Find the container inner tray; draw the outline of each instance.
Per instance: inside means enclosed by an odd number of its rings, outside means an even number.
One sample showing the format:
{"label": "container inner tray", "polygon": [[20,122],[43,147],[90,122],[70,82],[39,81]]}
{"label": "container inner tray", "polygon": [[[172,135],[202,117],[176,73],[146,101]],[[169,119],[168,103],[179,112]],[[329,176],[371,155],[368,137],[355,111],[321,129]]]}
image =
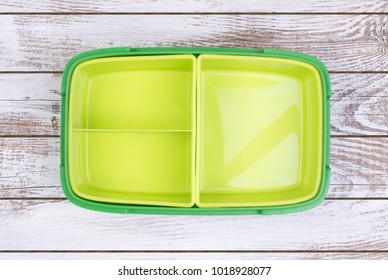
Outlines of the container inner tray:
{"label": "container inner tray", "polygon": [[309,64],[291,59],[263,57],[203,54],[198,56],[189,55],[131,56],[92,59],[78,64],[72,75],[69,97],[68,155],[70,184],[75,194],[85,199],[110,203],[186,207],[235,207],[285,205],[306,201],[317,194],[321,182],[323,134],[323,104],[322,83],[318,70]]}

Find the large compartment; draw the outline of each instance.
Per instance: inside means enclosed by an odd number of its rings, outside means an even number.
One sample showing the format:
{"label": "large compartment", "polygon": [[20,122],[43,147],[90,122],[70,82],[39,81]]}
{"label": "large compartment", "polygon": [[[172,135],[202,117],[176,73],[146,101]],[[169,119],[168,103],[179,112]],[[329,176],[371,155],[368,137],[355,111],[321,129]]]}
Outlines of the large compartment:
{"label": "large compartment", "polygon": [[308,200],[316,195],[320,186],[322,165],[323,97],[320,78],[317,70],[309,64],[295,60],[276,58],[212,55],[201,55],[198,59],[197,67],[198,145],[197,162],[199,193],[196,204],[201,207],[254,206],[285,205]]}

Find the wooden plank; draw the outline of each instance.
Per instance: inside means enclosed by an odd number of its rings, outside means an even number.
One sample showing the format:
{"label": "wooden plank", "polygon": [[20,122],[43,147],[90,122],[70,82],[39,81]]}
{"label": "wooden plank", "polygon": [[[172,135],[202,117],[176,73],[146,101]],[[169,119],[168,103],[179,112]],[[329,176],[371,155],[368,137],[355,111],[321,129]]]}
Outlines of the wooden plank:
{"label": "wooden plank", "polygon": [[57,74],[0,74],[0,135],[59,135],[60,131],[60,103],[61,99],[60,88],[61,75]]}
{"label": "wooden plank", "polygon": [[1,197],[64,197],[60,187],[59,170],[60,159],[59,158],[59,138],[0,138],[0,189]]}
{"label": "wooden plank", "polygon": [[388,249],[388,200],[336,201],[326,201],[320,206],[307,212],[287,215],[263,216],[170,216],[148,215],[121,215],[95,212],[77,207],[66,201],[16,200],[0,200],[0,219],[2,226],[0,233],[0,250],[197,250],[302,250],[315,251],[340,250],[375,251]]}
{"label": "wooden plank", "polygon": [[76,54],[89,49],[116,46],[192,46],[245,47],[260,48],[267,47],[296,50],[314,55],[321,59],[331,71],[386,71],[388,67],[388,56],[386,34],[388,27],[388,17],[384,15],[272,15],[267,15],[1,15],[0,20],[0,71],[61,71],[67,60]]}
{"label": "wooden plank", "polygon": [[[373,183],[355,184],[351,183],[345,184],[341,184],[331,183],[330,186],[329,192],[327,196],[330,199],[339,198],[343,199],[346,198],[352,199],[357,198],[388,198],[388,184],[386,183],[379,184]],[[336,169],[333,170],[336,171]],[[336,177],[333,178],[336,179]]]}
{"label": "wooden plank", "polygon": [[297,252],[287,253],[281,252],[259,253],[173,253],[94,253],[87,252],[76,253],[71,252],[67,253],[0,253],[0,260],[84,260],[235,260],[233,259],[240,260],[345,260],[349,259],[370,260],[386,260],[388,257],[388,253],[382,252],[355,253],[343,252],[330,253],[324,252]]}
{"label": "wooden plank", "polygon": [[331,140],[331,161],[333,168],[331,182],[333,184],[354,184],[358,185],[369,184],[376,186],[387,186],[388,178],[388,166],[387,162],[388,154],[388,138],[344,138],[346,139],[336,138]]}
{"label": "wooden plank", "polygon": [[[0,193],[1,198],[64,197],[60,188],[59,171],[59,138],[0,138]],[[331,143],[332,185],[328,197],[333,198],[388,198],[388,167],[387,163],[388,153],[388,138],[334,138]]]}
{"label": "wooden plank", "polygon": [[333,93],[331,100],[331,135],[388,135],[388,74],[364,74],[360,75],[338,74],[331,74],[332,89]]}
{"label": "wooden plank", "polygon": [[133,13],[140,12],[152,13],[165,12],[194,12],[198,13],[209,12],[229,12],[234,13],[238,12],[259,13],[303,12],[322,13],[334,13],[339,12],[343,13],[362,12],[388,12],[388,5],[386,0],[348,0],[339,2],[335,0],[328,0],[324,1],[316,0],[299,0],[291,2],[286,0],[271,1],[261,0],[252,0],[248,1],[240,0],[231,1],[221,0],[201,0],[193,2],[188,0],[182,1],[177,0],[131,1],[120,0],[110,1],[94,0],[96,1],[80,0],[61,1],[49,0],[38,1],[26,0],[13,1],[11,0],[3,0],[0,4],[0,12],[68,12],[72,13],[83,12],[129,12]]}
{"label": "wooden plank", "polygon": [[[60,84],[61,74],[38,74],[0,74],[0,116],[0,135],[60,135]],[[331,135],[388,135],[388,74],[335,74],[331,74],[333,96],[331,102]]]}

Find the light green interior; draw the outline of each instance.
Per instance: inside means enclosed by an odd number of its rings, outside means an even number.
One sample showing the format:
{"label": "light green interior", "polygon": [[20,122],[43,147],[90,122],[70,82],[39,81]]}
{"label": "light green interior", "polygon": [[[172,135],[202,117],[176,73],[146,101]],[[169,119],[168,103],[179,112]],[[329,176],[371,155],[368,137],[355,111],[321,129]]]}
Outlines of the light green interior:
{"label": "light green interior", "polygon": [[321,80],[318,71],[307,63],[289,59],[205,54],[197,58],[192,55],[180,55],[117,57],[94,59],[79,64],[73,72],[70,89],[69,118],[69,173],[71,186],[78,196],[91,200],[115,203],[191,207],[222,207],[284,205],[308,200],[318,192],[321,178],[323,113]]}

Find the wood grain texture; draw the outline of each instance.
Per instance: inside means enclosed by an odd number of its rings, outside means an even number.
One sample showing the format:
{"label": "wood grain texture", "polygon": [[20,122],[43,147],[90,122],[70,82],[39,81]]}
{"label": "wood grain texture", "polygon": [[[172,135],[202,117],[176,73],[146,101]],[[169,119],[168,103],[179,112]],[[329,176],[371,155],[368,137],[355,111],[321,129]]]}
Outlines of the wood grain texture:
{"label": "wood grain texture", "polygon": [[207,12],[253,12],[258,13],[301,12],[311,12],[315,13],[330,12],[343,12],[347,13],[358,12],[388,12],[388,3],[384,0],[343,0],[339,1],[331,0],[295,0],[291,2],[286,0],[269,1],[263,0],[236,0],[232,1],[222,0],[200,0],[195,2],[187,0],[182,1],[176,0],[146,0],[134,1],[116,0],[112,1],[94,0],[69,0],[65,1],[57,0],[47,0],[39,1],[39,4],[32,0],[3,0],[0,4],[0,12],[68,12],[72,13],[83,12],[145,12],[149,13],[168,12],[196,12],[200,13]]}
{"label": "wood grain texture", "polygon": [[333,92],[331,100],[331,135],[388,135],[388,74],[364,74],[354,75],[348,74],[331,74],[332,90]]}
{"label": "wood grain texture", "polygon": [[77,207],[67,201],[13,200],[0,200],[0,219],[2,226],[0,233],[0,250],[196,250],[307,250],[311,251],[342,250],[375,251],[388,249],[388,200],[338,201],[326,201],[322,205],[307,212],[289,215],[267,216],[171,216],[145,215],[121,215],[95,212]]}
{"label": "wood grain texture", "polygon": [[[300,0],[292,1],[238,0],[234,1],[218,0],[139,0],[135,1],[69,0],[65,2],[58,0],[2,0],[0,4],[0,101],[0,259],[266,259],[388,259],[388,11],[388,0]],[[81,209],[64,199],[59,180],[60,81],[63,68],[67,60],[76,54],[86,50],[113,46],[170,46],[267,47],[296,50],[315,55],[323,61],[331,72],[333,94],[331,102],[331,143],[332,178],[328,199],[320,206],[307,212],[280,216],[197,217],[132,215],[114,215]],[[236,250],[241,252],[192,253],[196,250]],[[159,250],[183,252],[177,253],[155,253]],[[153,252],[142,253],[145,249]]]}
{"label": "wood grain texture", "polygon": [[388,138],[338,138],[331,140],[331,157],[332,171],[331,184],[357,184],[387,185],[388,179]]}
{"label": "wood grain texture", "polygon": [[[64,197],[60,188],[59,171],[59,138],[0,138],[0,193],[0,198],[18,198],[45,197],[60,198]],[[331,186],[328,196],[330,198],[388,198],[388,138],[333,138],[331,145],[331,159],[332,171]]]}
{"label": "wood grain texture", "polygon": [[[61,96],[59,91],[61,78],[61,74],[38,74],[0,74],[0,126],[0,136],[9,135],[39,135],[58,136],[60,132],[60,104]],[[331,103],[331,135],[351,135],[355,136],[366,135],[388,135],[388,74],[339,74],[333,73],[331,77],[333,93]]]}
{"label": "wood grain texture", "polygon": [[60,131],[60,104],[61,98],[60,89],[61,75],[57,74],[0,74],[0,135],[59,135]]}
{"label": "wood grain texture", "polygon": [[0,197],[63,197],[62,191],[60,187],[59,172],[59,139],[42,138],[14,139],[0,138],[0,187],[2,195]]}
{"label": "wood grain texture", "polygon": [[382,252],[370,252],[366,253],[342,252],[330,253],[332,252],[299,252],[287,253],[281,252],[259,253],[173,253],[91,253],[83,252],[79,253],[70,252],[66,253],[0,253],[0,260],[75,260],[73,259],[82,260],[236,260],[319,260],[345,260],[349,259],[368,260],[384,260],[388,259],[388,253]]}
{"label": "wood grain texture", "polygon": [[67,60],[79,52],[97,48],[117,46],[192,46],[245,47],[260,48],[267,47],[296,50],[314,55],[322,59],[330,71],[388,71],[388,17],[384,15],[1,15],[0,20],[0,71],[61,71]]}

